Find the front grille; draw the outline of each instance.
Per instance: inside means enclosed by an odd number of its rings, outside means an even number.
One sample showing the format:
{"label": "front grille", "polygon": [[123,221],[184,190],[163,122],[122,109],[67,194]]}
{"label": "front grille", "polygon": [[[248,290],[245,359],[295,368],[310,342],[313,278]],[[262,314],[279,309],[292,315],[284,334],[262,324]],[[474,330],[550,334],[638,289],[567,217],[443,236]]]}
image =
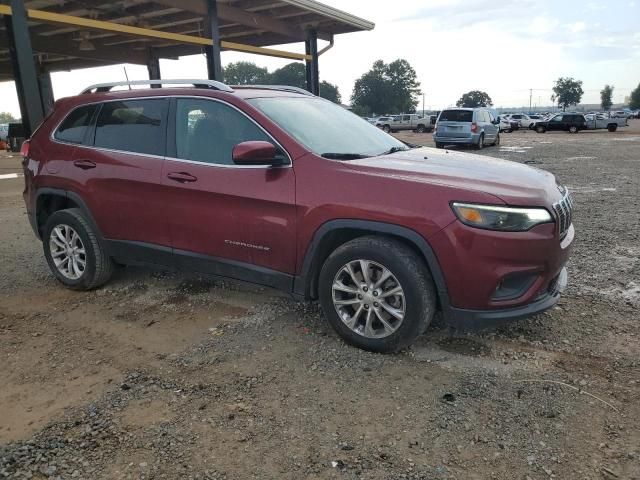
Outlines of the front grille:
{"label": "front grille", "polygon": [[572,223],[573,200],[571,195],[566,187],[558,187],[563,195],[562,199],[553,205],[553,209],[555,214],[559,237],[563,239]]}

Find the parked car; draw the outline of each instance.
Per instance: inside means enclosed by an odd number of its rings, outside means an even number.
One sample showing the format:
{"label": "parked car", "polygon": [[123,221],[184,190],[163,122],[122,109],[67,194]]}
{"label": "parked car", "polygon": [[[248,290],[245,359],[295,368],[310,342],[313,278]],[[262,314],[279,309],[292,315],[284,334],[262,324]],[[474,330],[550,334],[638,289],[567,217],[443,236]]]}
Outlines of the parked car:
{"label": "parked car", "polygon": [[506,117],[502,115],[498,117],[499,123],[499,129],[500,133],[504,132],[506,133],[510,133],[514,130],[514,126],[516,126],[518,122],[512,122],[507,118]]}
{"label": "parked car", "polygon": [[499,145],[500,141],[499,128],[499,121],[486,108],[452,108],[441,111],[437,121],[433,137],[437,148],[443,148],[448,144],[461,144],[472,145],[481,150],[485,145]]}
{"label": "parked car", "polygon": [[578,133],[579,131],[587,129],[587,124],[585,118],[582,114],[570,113],[561,113],[553,116],[547,121],[538,122],[536,126],[536,131],[539,133],[544,133],[547,131],[566,131],[570,133]]}
{"label": "parked car", "polygon": [[[574,236],[571,195],[551,174],[519,163],[462,153],[408,146],[332,102],[285,87],[230,87],[218,82],[198,80],[199,88],[158,88],[111,91],[113,84],[93,86],[79,96],[58,100],[54,110],[23,148],[26,210],[34,232],[42,241],[44,256],[55,278],[70,289],[89,290],[108,282],[115,264],[157,265],[242,280],[281,289],[299,299],[319,299],[329,323],[350,344],[382,353],[403,348],[424,332],[438,308],[452,324],[479,325],[529,316],[554,306],[567,282],[566,265]],[[481,129],[487,127],[483,109],[457,110],[440,115],[467,128],[467,116]]]}
{"label": "parked car", "polygon": [[0,124],[0,141],[6,142],[8,134],[8,124]]}
{"label": "parked car", "polygon": [[525,128],[530,128],[536,124],[536,121],[527,115],[525,114],[513,114],[509,116],[511,120],[519,121],[520,127]]}
{"label": "parked car", "polygon": [[21,146],[25,139],[24,127],[22,123],[8,123],[7,138],[7,150],[11,152],[20,152]]}
{"label": "parked car", "polygon": [[390,117],[383,121],[379,120],[376,122],[376,126],[380,127],[387,133],[404,130],[414,130],[419,133],[422,133],[427,131],[431,131],[432,127],[430,117],[425,117],[415,114],[403,114]]}
{"label": "parked car", "polygon": [[614,132],[620,127],[628,126],[627,119],[613,117],[603,114],[588,114],[584,116],[587,124],[587,129],[608,129],[609,132]]}

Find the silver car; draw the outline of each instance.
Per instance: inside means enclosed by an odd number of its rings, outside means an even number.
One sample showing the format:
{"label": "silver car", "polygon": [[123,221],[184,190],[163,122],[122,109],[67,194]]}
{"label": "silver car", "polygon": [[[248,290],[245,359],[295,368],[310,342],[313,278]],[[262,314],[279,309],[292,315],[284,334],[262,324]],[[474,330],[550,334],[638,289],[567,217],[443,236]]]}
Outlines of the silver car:
{"label": "silver car", "polygon": [[485,145],[499,145],[500,141],[499,129],[500,131],[499,120],[488,109],[482,108],[450,108],[442,111],[437,120],[433,137],[437,148],[444,148],[445,145],[452,144],[463,144],[472,145],[481,150]]}
{"label": "silver car", "polygon": [[5,141],[6,143],[8,132],[8,124],[0,124],[0,141]]}

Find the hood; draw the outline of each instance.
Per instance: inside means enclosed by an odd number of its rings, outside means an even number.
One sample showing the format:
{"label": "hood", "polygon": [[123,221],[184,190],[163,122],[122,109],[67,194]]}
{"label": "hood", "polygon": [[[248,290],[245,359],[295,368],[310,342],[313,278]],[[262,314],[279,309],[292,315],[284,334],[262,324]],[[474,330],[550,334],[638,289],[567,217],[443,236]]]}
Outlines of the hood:
{"label": "hood", "polygon": [[515,162],[474,154],[424,147],[382,156],[353,160],[346,162],[354,169],[362,170],[363,173],[422,183],[444,185],[463,190],[471,190],[491,195],[510,205],[537,206],[549,206],[561,198],[554,176],[548,172]]}

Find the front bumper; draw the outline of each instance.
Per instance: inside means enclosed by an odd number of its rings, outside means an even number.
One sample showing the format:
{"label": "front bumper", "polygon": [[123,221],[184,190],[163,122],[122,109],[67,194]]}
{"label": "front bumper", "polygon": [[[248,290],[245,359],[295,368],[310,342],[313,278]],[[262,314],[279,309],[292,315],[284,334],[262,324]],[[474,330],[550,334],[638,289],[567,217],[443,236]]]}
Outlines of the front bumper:
{"label": "front bumper", "polygon": [[553,281],[549,285],[547,292],[534,301],[528,304],[516,307],[494,310],[481,310],[465,309],[450,307],[444,310],[444,316],[447,323],[454,327],[462,329],[472,329],[487,328],[522,319],[544,312],[554,306],[558,301],[562,293],[566,288],[568,281],[568,272],[565,266]]}

